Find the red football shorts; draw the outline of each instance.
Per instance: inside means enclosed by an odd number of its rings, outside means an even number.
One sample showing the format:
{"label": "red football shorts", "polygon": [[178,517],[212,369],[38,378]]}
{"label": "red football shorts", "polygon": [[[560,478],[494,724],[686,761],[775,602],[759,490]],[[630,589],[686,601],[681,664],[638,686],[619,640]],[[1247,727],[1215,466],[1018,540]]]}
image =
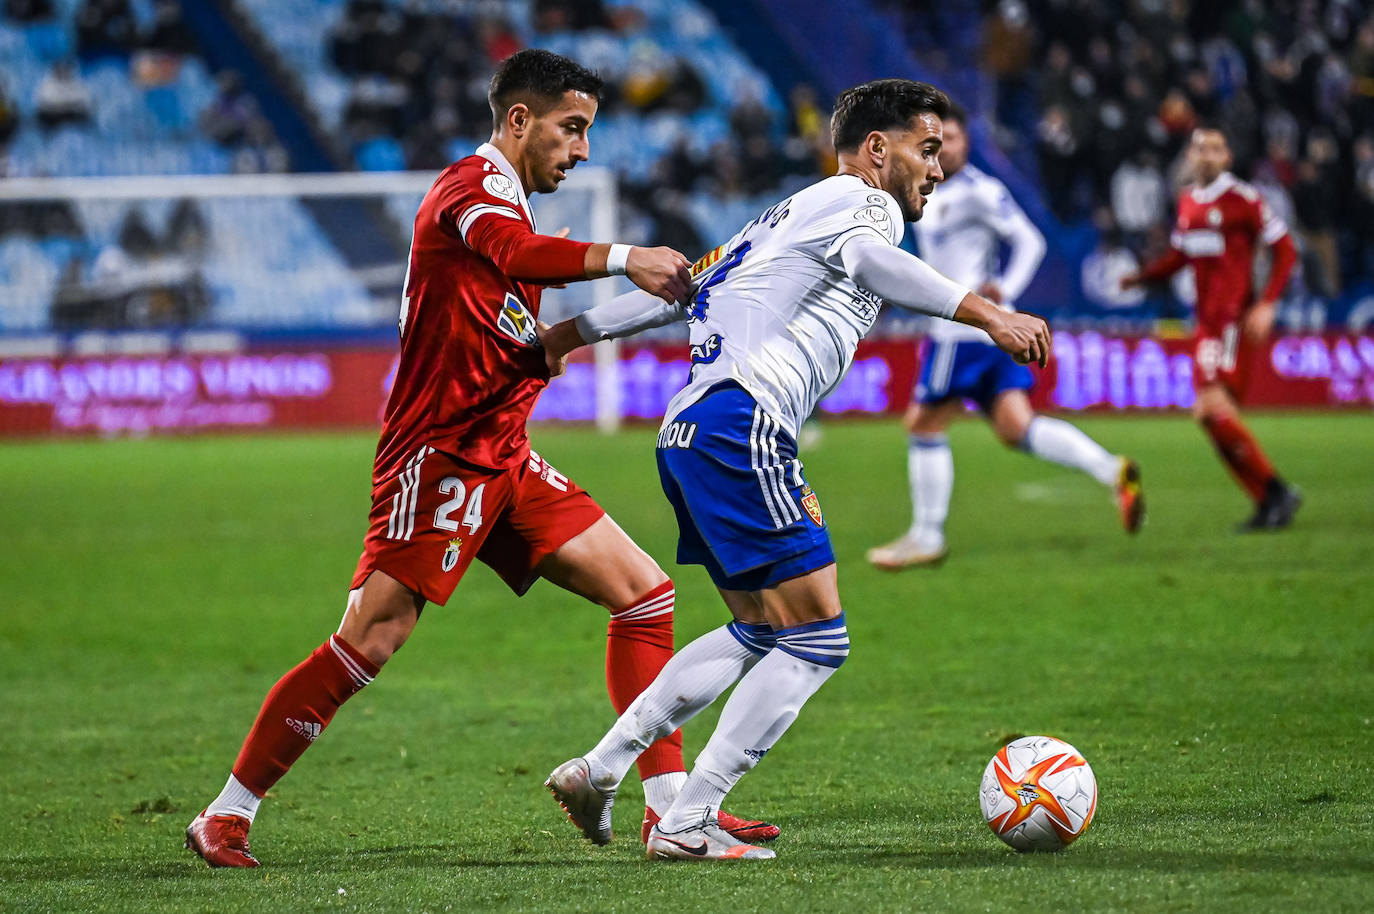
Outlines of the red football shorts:
{"label": "red football shorts", "polygon": [[503,472],[474,468],[427,447],[413,455],[398,475],[374,488],[370,523],[351,589],[361,587],[373,570],[381,570],[432,603],[445,604],[475,556],[490,567],[518,594],[524,594],[538,577],[535,565],[606,514],[587,492],[531,452],[527,461]]}
{"label": "red football shorts", "polygon": [[1216,328],[1200,327],[1195,341],[1194,382],[1196,387],[1220,383],[1238,400],[1242,399],[1249,382],[1250,366],[1254,355],[1253,348],[1241,331],[1239,323],[1231,322]]}

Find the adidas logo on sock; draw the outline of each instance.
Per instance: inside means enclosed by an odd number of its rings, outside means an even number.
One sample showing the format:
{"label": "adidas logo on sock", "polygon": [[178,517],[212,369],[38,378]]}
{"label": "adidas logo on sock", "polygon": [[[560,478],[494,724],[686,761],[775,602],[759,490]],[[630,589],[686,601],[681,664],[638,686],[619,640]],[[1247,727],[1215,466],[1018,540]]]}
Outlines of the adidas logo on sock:
{"label": "adidas logo on sock", "polygon": [[310,722],[303,722],[289,717],[285,719],[287,725],[293,730],[306,739],[311,742],[315,741],[322,731],[322,724]]}
{"label": "adidas logo on sock", "polygon": [[745,749],[744,754],[755,761],[756,763],[762,759],[767,753],[769,749]]}

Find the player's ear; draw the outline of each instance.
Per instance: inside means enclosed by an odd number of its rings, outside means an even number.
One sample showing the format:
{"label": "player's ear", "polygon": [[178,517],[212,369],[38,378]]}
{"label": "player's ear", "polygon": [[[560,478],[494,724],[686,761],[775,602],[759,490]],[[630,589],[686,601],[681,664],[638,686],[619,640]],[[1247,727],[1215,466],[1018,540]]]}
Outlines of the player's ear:
{"label": "player's ear", "polygon": [[870,132],[865,139],[864,148],[871,159],[873,164],[880,167],[886,158],[888,150],[888,139],[883,132],[874,130]]}
{"label": "player's ear", "polygon": [[527,130],[533,114],[525,103],[516,103],[509,108],[506,115],[506,126],[514,137],[521,138]]}

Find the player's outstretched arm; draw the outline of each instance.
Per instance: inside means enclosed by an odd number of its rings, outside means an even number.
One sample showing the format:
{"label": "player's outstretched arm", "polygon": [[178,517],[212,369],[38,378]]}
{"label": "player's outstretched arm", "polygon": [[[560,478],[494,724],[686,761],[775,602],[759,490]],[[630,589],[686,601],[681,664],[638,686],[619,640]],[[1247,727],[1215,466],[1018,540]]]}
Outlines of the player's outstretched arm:
{"label": "player's outstretched arm", "polygon": [[557,235],[537,235],[524,221],[506,215],[493,206],[466,225],[465,241],[473,251],[489,260],[510,278],[520,281],[550,285],[594,279],[614,275],[625,275],[639,287],[667,301],[678,301],[684,299],[691,284],[690,263],[684,255],[668,247],[646,248],[621,244],[577,242]]}
{"label": "player's outstretched arm", "polygon": [[616,339],[632,336],[645,330],[684,320],[686,316],[685,309],[675,301],[665,301],[644,291],[634,290],[572,318],[561,322],[541,333],[541,339],[551,364],[565,358],[570,353],[581,346],[603,340]]}
{"label": "player's outstretched arm", "polygon": [[915,256],[888,243],[873,233],[863,232],[846,241],[840,251],[841,260],[848,275],[861,287],[895,305],[945,319],[957,321],[985,330],[996,344],[1022,363],[1037,362],[1043,367],[1047,364],[1050,351],[1050,332],[1043,319],[1029,314],[1008,312],[946,277]]}

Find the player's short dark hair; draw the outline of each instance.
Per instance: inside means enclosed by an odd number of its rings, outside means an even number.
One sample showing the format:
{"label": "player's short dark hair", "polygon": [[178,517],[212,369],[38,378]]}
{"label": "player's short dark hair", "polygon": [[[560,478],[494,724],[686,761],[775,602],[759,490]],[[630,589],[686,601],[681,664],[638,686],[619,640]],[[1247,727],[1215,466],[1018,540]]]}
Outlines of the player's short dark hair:
{"label": "player's short dark hair", "polygon": [[1220,134],[1229,149],[1233,147],[1231,131],[1222,122],[1212,119],[1200,119],[1195,125],[1192,132],[1202,131],[1213,132]]}
{"label": "player's short dark hair", "polygon": [[831,122],[832,139],[837,152],[854,151],[871,131],[908,128],[913,119],[924,113],[933,113],[942,120],[950,114],[951,102],[943,91],[931,84],[904,79],[889,78],[871,81],[844,91],[837,97]]}
{"label": "player's short dark hair", "polygon": [[942,117],[942,121],[954,121],[966,129],[968,125],[968,118],[966,110],[956,102],[951,100],[949,104],[949,111]]}
{"label": "player's short dark hair", "polygon": [[510,108],[517,103],[524,103],[538,113],[557,102],[568,91],[582,92],[600,101],[604,81],[596,73],[563,56],[541,49],[525,49],[512,54],[499,65],[489,84],[488,98],[493,114],[495,125],[499,127]]}

